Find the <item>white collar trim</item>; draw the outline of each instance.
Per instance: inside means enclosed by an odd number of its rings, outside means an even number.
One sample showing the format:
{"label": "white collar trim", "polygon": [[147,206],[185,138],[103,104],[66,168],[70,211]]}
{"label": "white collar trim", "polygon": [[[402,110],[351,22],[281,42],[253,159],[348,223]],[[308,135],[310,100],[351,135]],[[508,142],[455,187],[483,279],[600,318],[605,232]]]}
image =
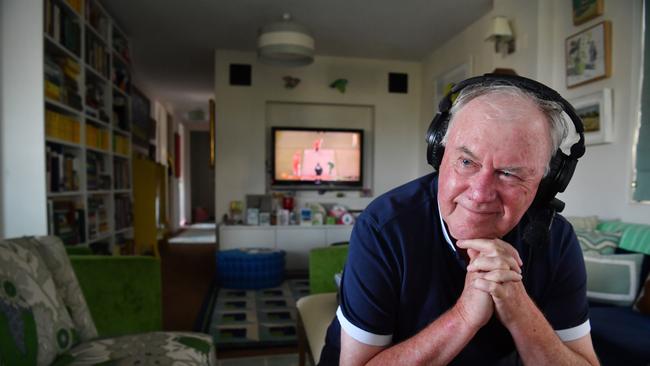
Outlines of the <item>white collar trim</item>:
{"label": "white collar trim", "polygon": [[440,211],[440,205],[438,200],[438,205],[437,205],[439,217],[443,234],[448,244],[454,253],[456,251],[455,247],[448,233]]}

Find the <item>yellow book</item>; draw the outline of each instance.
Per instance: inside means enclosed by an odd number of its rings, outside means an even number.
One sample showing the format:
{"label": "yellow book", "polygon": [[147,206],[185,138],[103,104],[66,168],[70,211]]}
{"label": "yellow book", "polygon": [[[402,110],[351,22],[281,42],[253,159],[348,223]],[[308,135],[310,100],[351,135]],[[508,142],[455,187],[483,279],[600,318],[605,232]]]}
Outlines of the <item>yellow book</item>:
{"label": "yellow book", "polygon": [[60,98],[60,87],[53,83],[47,80],[45,82],[45,96],[58,101]]}
{"label": "yellow book", "polygon": [[103,131],[102,148],[105,150],[109,150],[109,132],[106,130]]}
{"label": "yellow book", "polygon": [[78,121],[74,121],[73,128],[73,141],[76,143],[80,143],[80,125]]}
{"label": "yellow book", "polygon": [[96,131],[95,127],[91,125],[87,125],[86,132],[86,144],[91,147],[95,147],[95,146],[96,136],[95,138]]}

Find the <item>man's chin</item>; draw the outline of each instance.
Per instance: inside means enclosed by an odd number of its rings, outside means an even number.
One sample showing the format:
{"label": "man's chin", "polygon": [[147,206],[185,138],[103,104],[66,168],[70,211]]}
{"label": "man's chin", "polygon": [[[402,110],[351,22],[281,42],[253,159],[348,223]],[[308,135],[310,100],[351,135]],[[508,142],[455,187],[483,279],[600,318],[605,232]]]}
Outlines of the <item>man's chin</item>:
{"label": "man's chin", "polygon": [[459,240],[480,239],[478,238],[486,239],[499,238],[500,236],[496,229],[496,225],[492,222],[486,223],[482,222],[470,223],[466,222],[461,225],[454,226],[448,224],[449,232],[454,239]]}
{"label": "man's chin", "polygon": [[452,232],[451,234],[454,239],[459,240],[485,239],[495,239],[501,237],[496,233],[492,231],[461,231],[457,236]]}

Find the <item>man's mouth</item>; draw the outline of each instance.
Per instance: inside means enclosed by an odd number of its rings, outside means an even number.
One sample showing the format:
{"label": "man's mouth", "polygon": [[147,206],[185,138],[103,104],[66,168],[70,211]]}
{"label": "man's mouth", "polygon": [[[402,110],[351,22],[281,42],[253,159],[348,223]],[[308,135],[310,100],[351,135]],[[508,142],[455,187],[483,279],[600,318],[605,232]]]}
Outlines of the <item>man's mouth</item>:
{"label": "man's mouth", "polygon": [[484,215],[484,216],[497,214],[498,212],[497,210],[491,209],[486,209],[471,207],[465,206],[467,205],[457,204],[460,206],[467,211],[468,211],[473,214],[480,215]]}

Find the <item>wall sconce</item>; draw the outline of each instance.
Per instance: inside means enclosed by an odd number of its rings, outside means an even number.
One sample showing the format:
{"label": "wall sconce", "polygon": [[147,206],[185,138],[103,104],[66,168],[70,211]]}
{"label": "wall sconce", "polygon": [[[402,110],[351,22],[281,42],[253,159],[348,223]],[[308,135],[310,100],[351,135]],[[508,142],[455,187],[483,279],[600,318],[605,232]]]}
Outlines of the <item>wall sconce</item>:
{"label": "wall sconce", "polygon": [[495,52],[500,52],[504,56],[513,53],[515,50],[515,40],[507,17],[503,16],[498,16],[493,19],[490,31],[485,41],[495,41]]}

